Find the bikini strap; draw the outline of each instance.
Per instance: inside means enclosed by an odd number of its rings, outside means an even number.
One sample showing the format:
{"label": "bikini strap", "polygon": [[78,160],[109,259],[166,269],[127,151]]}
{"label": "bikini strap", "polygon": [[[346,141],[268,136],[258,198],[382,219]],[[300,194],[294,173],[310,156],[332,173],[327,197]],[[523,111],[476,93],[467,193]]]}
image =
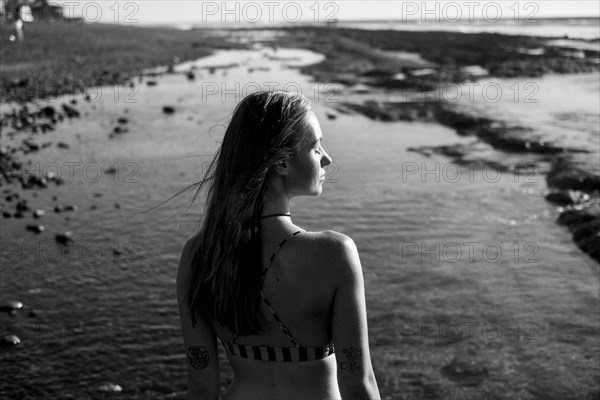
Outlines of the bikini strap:
{"label": "bikini strap", "polygon": [[265,304],[272,314],[275,319],[279,325],[280,329],[290,340],[296,347],[301,347],[301,345],[297,339],[295,339],[291,332],[283,323],[279,317],[273,309],[270,303],[267,299],[262,290],[263,283],[266,275],[270,268],[273,261],[275,257],[278,252],[287,241],[294,236],[302,232],[300,230],[293,233],[281,241],[274,253],[271,256],[267,268],[263,271],[261,281],[261,295]]}

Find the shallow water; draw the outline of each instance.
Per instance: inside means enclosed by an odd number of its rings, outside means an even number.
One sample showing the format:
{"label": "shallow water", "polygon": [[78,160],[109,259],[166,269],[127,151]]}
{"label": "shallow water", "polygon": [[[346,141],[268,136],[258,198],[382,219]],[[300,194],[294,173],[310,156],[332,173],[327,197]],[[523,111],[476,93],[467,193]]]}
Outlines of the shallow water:
{"label": "shallow water", "polygon": [[444,31],[466,33],[498,33],[508,35],[518,35],[548,37],[565,37],[591,40],[600,38],[600,31],[597,18],[546,19],[528,18],[523,16],[517,21],[513,18],[508,18],[500,21],[470,20],[466,15],[458,21],[449,21],[439,20],[444,14],[437,12],[438,22],[433,15],[420,17],[425,21],[408,21],[396,20],[386,21],[342,22],[339,26],[352,28],[374,30],[439,31]]}
{"label": "shallow water", "polygon": [[[406,148],[470,141],[437,124],[372,121],[358,115],[342,115],[333,110],[346,93],[330,94],[331,87],[313,82],[285,63],[316,62],[321,56],[306,51],[261,49],[254,51],[224,51],[198,62],[194,82],[179,74],[158,76],[156,86],[140,85],[131,102],[125,102],[126,89],[102,88],[100,101],[77,105],[87,115],[62,125],[43,139],[71,143],[69,150],[52,147],[29,155],[33,163],[27,168],[45,171],[58,167],[68,184],[24,194],[33,209],[46,208],[45,232],[37,236],[23,228],[34,219],[2,220],[2,300],[18,299],[38,313],[31,319],[25,311],[13,317],[1,315],[2,333],[16,333],[23,339],[21,345],[0,352],[3,378],[0,392],[10,398],[103,398],[100,387],[108,382],[122,386],[122,391],[109,394],[113,398],[184,398],[186,380],[185,361],[175,298],[175,273],[184,240],[193,233],[202,211],[201,199],[182,215],[189,198],[170,207],[149,210],[186,185],[195,182],[218,145],[235,104],[258,85],[300,90],[311,100],[322,127],[325,148],[333,158],[321,196],[293,199],[294,223],[313,231],[333,229],[351,236],[357,244],[364,270],[374,366],[383,398],[419,398],[425,393],[434,398],[477,398],[495,392],[495,398],[535,398],[542,385],[551,393],[597,393],[599,371],[598,265],[575,247],[566,228],[556,225],[556,208],[544,201],[545,180],[541,175],[521,176],[457,167],[441,156],[425,157]],[[442,376],[440,369],[454,357],[467,355],[485,365],[490,375],[479,387],[460,386]],[[53,234],[68,230],[75,233],[75,245],[66,249],[55,244]],[[120,116],[128,117],[130,132],[107,139]],[[50,210],[56,204],[78,204],[78,211],[58,214]],[[447,343],[449,325],[462,327],[458,340]],[[223,388],[232,377],[223,357]],[[161,112],[164,104],[176,107],[171,116]],[[113,175],[103,171],[117,162],[118,173]],[[188,63],[175,69],[186,72],[195,63]],[[553,381],[547,377],[565,373],[565,379]],[[467,326],[477,326],[476,335],[471,338]],[[512,113],[512,107],[500,104],[501,112]],[[237,67],[217,68],[235,62]],[[564,78],[572,82],[584,77]]]}

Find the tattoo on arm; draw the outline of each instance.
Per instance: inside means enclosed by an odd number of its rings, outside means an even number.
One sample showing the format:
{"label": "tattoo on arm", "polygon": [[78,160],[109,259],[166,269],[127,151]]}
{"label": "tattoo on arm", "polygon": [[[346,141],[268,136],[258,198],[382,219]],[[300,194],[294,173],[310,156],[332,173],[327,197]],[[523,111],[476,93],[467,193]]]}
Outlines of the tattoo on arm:
{"label": "tattoo on arm", "polygon": [[189,361],[191,365],[194,369],[201,370],[205,369],[208,365],[209,359],[209,355],[208,351],[205,347],[199,346],[192,346],[187,349],[186,356]]}
{"label": "tattoo on arm", "polygon": [[350,347],[350,349],[343,349],[343,353],[348,361],[346,362],[341,362],[340,365],[341,369],[353,373],[359,371],[360,367],[356,359],[360,359],[362,355],[362,349],[354,347]]}

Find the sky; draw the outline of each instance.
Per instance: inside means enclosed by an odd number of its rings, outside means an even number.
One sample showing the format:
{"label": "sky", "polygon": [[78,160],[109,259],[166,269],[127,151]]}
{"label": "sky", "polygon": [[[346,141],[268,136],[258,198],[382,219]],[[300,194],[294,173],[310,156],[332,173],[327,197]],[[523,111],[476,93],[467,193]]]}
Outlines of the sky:
{"label": "sky", "polygon": [[314,1],[209,1],[187,0],[138,0],[134,1],[120,0],[62,0],[49,2],[62,5],[66,16],[82,17],[89,22],[95,22],[148,25],[163,24],[211,24],[256,23],[260,24],[281,23],[323,22],[336,17],[340,22],[355,20],[380,20],[391,19],[407,21],[466,23],[475,20],[485,19],[493,22],[501,18],[514,20],[518,22],[529,21],[534,22],[536,18],[583,16],[600,18],[600,1],[563,1],[559,0],[531,1],[502,0],[492,1],[478,1],[472,0],[456,1],[448,0],[436,1],[432,0],[422,1]]}

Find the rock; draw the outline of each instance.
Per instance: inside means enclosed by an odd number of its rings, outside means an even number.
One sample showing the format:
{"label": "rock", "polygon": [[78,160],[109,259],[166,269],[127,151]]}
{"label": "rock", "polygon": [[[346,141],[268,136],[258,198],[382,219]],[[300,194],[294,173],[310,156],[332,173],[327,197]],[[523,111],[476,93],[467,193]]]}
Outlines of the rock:
{"label": "rock", "polygon": [[67,149],[71,148],[70,147],[67,143],[62,142],[58,142],[57,145],[58,148]]}
{"label": "rock", "polygon": [[15,335],[4,335],[0,340],[0,347],[5,348],[14,346],[20,344],[21,341],[19,337]]}
{"label": "rock", "polygon": [[40,188],[45,188],[48,186],[48,182],[45,177],[40,177],[32,175],[23,178],[22,183],[22,188],[25,189],[31,189],[35,186],[42,187]]}
{"label": "rock", "polygon": [[24,140],[23,143],[27,147],[29,151],[39,151],[40,149],[40,145],[28,139],[26,140]]}
{"label": "rock", "polygon": [[26,229],[33,232],[38,234],[44,231],[45,229],[46,228],[42,225],[39,225],[31,224],[26,226]]}
{"label": "rock", "polygon": [[561,157],[557,157],[553,162],[550,170],[547,175],[546,180],[549,187],[565,190],[569,189],[587,191],[600,191],[600,176],[592,174],[577,167],[567,160]]}
{"label": "rock", "polygon": [[3,211],[2,214],[4,218],[12,218],[13,215],[11,215],[13,214],[7,211]]}
{"label": "rock", "polygon": [[115,203],[114,205],[116,209],[120,209],[120,204],[119,203]]}
{"label": "rock", "polygon": [[23,304],[19,301],[10,301],[0,304],[0,312],[6,312],[17,311],[23,308]]}
{"label": "rock", "polygon": [[168,114],[173,114],[175,112],[175,108],[172,106],[163,106],[163,113]]}
{"label": "rock", "polygon": [[56,205],[54,210],[55,210],[56,213],[58,213],[66,211],[76,211],[78,210],[78,206],[74,205]]}
{"label": "rock", "polygon": [[80,117],[80,113],[77,109],[72,106],[68,104],[62,104],[63,111],[64,111],[68,118],[79,117]]}
{"label": "rock", "polygon": [[570,209],[572,210],[567,210],[561,213],[557,219],[557,223],[561,225],[567,225],[567,226],[584,224],[585,223],[594,220],[596,217],[593,215],[581,210],[576,210]]}
{"label": "rock", "polygon": [[74,241],[72,237],[73,235],[72,231],[68,231],[60,234],[56,234],[55,238],[56,242],[67,245],[73,243]]}
{"label": "rock", "polygon": [[98,390],[105,392],[120,392],[122,391],[122,387],[119,385],[111,383],[107,383],[99,387]]}
{"label": "rock", "polygon": [[571,196],[570,191],[555,191],[548,193],[545,197],[546,200],[552,203],[560,205],[567,205],[574,204],[575,202],[574,198]]}
{"label": "rock", "polygon": [[586,210],[582,209],[567,209],[559,215],[557,222],[562,225],[567,225],[572,235],[572,239],[579,248],[600,263],[600,215],[594,214],[591,209]]}
{"label": "rock", "polygon": [[24,216],[22,212],[16,212],[15,214],[14,212],[14,217],[17,218],[23,218]]}
{"label": "rock", "polygon": [[326,115],[329,120],[333,120],[337,118],[337,116],[335,114],[327,112]]}
{"label": "rock", "polygon": [[37,313],[36,314],[35,310],[32,309],[32,311],[31,309],[28,315],[29,318],[33,318],[36,317]]}
{"label": "rock", "polygon": [[43,116],[49,119],[50,119],[57,114],[57,113],[54,107],[52,106],[46,106],[39,110],[39,115]]}
{"label": "rock", "polygon": [[34,218],[38,219],[45,215],[45,211],[41,209],[37,209],[33,214]]}
{"label": "rock", "polygon": [[486,367],[478,364],[475,360],[465,360],[454,358],[451,363],[441,368],[442,375],[451,380],[463,386],[477,386],[487,378],[489,373]]}
{"label": "rock", "polygon": [[119,117],[117,120],[118,123],[121,124],[127,124],[129,121],[129,119],[125,117]]}
{"label": "rock", "polygon": [[187,78],[188,78],[189,81],[190,79],[190,81],[195,80],[195,73],[191,70],[186,73]]}
{"label": "rock", "polygon": [[156,86],[157,84],[157,82],[153,80],[149,80],[145,83],[147,83],[147,86]]}
{"label": "rock", "polygon": [[129,129],[125,126],[120,125],[115,127],[114,126],[113,133],[116,134],[121,134],[129,132]]}

